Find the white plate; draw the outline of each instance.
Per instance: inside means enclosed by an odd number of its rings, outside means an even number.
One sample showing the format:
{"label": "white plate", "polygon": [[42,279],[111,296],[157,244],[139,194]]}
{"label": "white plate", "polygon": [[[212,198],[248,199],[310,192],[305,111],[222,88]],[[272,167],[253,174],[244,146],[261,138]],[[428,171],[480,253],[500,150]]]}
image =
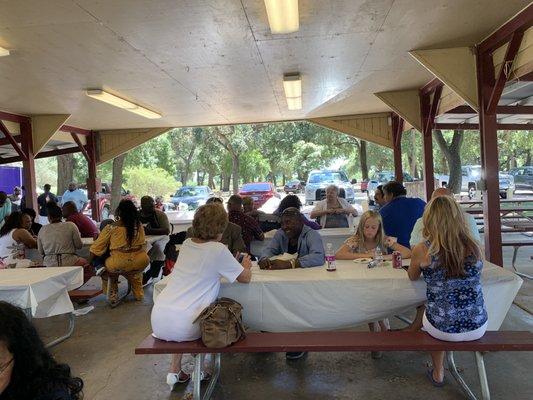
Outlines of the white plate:
{"label": "white plate", "polygon": [[356,263],[360,263],[362,264],[367,263],[373,260],[371,259],[373,258],[357,258],[359,259],[355,259],[352,261]]}

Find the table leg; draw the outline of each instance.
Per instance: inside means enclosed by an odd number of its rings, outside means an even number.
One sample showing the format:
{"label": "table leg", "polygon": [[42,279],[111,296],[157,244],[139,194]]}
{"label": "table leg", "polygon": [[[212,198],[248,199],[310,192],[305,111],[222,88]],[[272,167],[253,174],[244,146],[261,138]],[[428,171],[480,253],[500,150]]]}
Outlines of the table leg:
{"label": "table leg", "polygon": [[517,253],[520,246],[513,246],[514,252],[513,250],[512,264],[512,268],[513,268],[516,273],[517,271],[515,264],[517,256]]}
{"label": "table leg", "polygon": [[490,400],[490,394],[486,372],[483,356],[483,352],[475,352],[477,366],[480,383],[481,387],[482,395],[482,400]]}
{"label": "table leg", "polygon": [[66,334],[54,340],[47,344],[46,345],[47,348],[50,348],[64,341],[72,336],[74,330],[75,322],[75,317],[73,313],[72,312],[68,314],[69,320],[69,325],[68,330]]}
{"label": "table leg", "polygon": [[454,378],[461,387],[469,400],[477,400],[477,399],[458,371],[456,367],[452,351],[448,351],[446,354],[448,366],[451,373]]}
{"label": "table leg", "polygon": [[195,359],[195,364],[194,371],[192,379],[193,379],[193,399],[196,400],[201,400],[201,379],[202,357],[203,359],[202,354],[196,354]]}

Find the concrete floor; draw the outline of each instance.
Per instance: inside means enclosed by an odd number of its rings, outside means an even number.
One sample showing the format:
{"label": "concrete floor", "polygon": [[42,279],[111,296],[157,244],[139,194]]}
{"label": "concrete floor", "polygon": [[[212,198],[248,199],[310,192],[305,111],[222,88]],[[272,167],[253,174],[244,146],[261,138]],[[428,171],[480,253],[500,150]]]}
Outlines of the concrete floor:
{"label": "concrete floor", "polygon": [[[463,399],[463,394],[451,376],[447,375],[448,384],[443,388],[433,388],[423,376],[430,358],[427,354],[412,352],[385,353],[381,360],[373,360],[368,353],[315,353],[297,361],[287,362],[283,354],[223,355],[222,360],[222,374],[213,398],[218,400],[261,399],[429,399]],[[184,395],[192,391],[192,385],[177,388],[171,393],[165,382],[169,360],[168,356],[135,356],[133,352],[137,344],[150,333],[151,288],[141,304],[130,300],[115,309],[109,309],[102,296],[90,301],[96,308],[91,313],[76,318],[76,327],[73,337],[52,350],[58,360],[69,363],[75,374],[83,378],[85,385],[85,399],[92,400],[126,399],[131,400],[166,399],[182,399]],[[486,364],[492,399],[533,399],[533,353],[516,352],[486,354]],[[525,311],[533,294],[533,284],[523,285],[520,295],[525,298],[525,310],[513,304],[502,326],[503,330],[533,330],[533,310]],[[457,364],[474,390],[480,393],[473,354],[456,354]],[[61,317],[35,321],[45,339],[64,328],[65,318]],[[533,275],[529,251],[522,251],[518,264],[522,271]],[[399,321],[393,320],[393,326],[402,327]],[[505,250],[505,259],[510,260],[510,252]]]}

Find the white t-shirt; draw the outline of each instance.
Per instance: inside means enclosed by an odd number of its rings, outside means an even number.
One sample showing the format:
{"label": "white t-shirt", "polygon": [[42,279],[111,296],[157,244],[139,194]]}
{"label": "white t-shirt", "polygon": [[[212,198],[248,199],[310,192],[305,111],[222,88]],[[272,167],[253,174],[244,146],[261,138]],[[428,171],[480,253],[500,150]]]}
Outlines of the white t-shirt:
{"label": "white t-shirt", "polygon": [[201,335],[198,323],[192,324],[197,316],[208,306],[218,298],[221,278],[225,278],[230,282],[234,282],[244,269],[233,256],[224,244],[217,242],[195,243],[189,238],[181,246],[178,258],[172,272],[168,278],[167,286],[156,299],[151,317],[153,335],[160,339],[170,341],[186,341],[198,339]]}

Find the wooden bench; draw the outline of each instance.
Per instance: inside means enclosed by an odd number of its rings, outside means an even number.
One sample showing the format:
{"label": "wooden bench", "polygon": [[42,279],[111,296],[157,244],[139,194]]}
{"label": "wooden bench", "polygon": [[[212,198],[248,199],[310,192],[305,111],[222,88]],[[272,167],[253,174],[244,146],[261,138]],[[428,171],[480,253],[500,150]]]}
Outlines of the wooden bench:
{"label": "wooden bench", "polygon": [[79,302],[84,302],[98,296],[104,292],[100,289],[77,289],[68,292],[69,296],[72,301]]}
{"label": "wooden bench", "polygon": [[474,352],[482,391],[483,400],[491,398],[484,364],[483,353],[491,351],[533,351],[533,333],[526,331],[489,331],[479,340],[468,342],[446,342],[435,339],[424,332],[413,332],[395,331],[383,333],[335,331],[330,332],[268,333],[248,333],[245,339],[229,347],[220,349],[211,349],[204,346],[200,340],[189,342],[168,342],[159,340],[150,335],[135,349],[135,354],[141,355],[154,354],[181,354],[188,353],[195,354],[195,365],[193,399],[201,400],[199,376],[202,364],[202,354],[215,352],[215,366],[211,380],[202,399],[208,400],[212,394],[220,373],[221,362],[220,353],[298,352],[302,351],[319,352],[392,351],[446,351],[449,369],[469,399],[475,400],[476,397],[460,375],[456,367],[453,355],[453,351],[465,351]]}

